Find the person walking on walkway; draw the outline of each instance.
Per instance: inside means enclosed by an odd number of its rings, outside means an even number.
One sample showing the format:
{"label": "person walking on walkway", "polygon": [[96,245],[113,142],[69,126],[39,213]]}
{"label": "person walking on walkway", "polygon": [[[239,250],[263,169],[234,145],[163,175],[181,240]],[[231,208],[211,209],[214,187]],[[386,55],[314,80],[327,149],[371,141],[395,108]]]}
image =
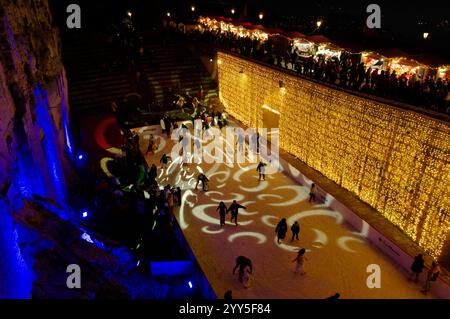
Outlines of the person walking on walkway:
{"label": "person walking on walkway", "polygon": [[277,235],[277,241],[278,245],[280,243],[280,239],[284,239],[286,235],[288,228],[286,220],[286,218],[282,218],[281,220],[276,227],[275,232]]}
{"label": "person walking on walkway", "polygon": [[433,283],[436,282],[440,274],[441,270],[437,262],[434,261],[433,260],[431,269],[428,271],[427,275],[427,279],[422,291],[421,289],[422,294],[423,293],[426,295],[430,290]]}
{"label": "person walking on walkway", "polygon": [[208,189],[208,183],[209,179],[207,178],[205,174],[201,173],[200,173],[197,178],[197,182],[195,188],[196,190],[197,188],[199,183],[202,182],[202,187],[203,191],[207,191]]}
{"label": "person walking on walkway", "polygon": [[310,193],[309,202],[317,200],[316,199],[316,195],[317,189],[315,184],[313,183],[311,186]]}
{"label": "person walking on walkway", "polygon": [[300,226],[298,222],[299,221],[295,221],[293,225],[291,227],[292,234],[291,243],[294,239],[299,240],[298,236],[300,231]]}
{"label": "person walking on walkway", "polygon": [[304,248],[300,249],[297,255],[297,257],[291,262],[296,262],[295,274],[300,272],[301,275],[304,275],[305,273],[303,269],[304,265],[304,263],[307,259],[305,256],[305,252],[307,251]]}
{"label": "person walking on walkway", "polygon": [[216,210],[217,211],[218,209],[220,216],[220,227],[224,226],[225,224],[225,217],[227,212],[227,208],[224,202],[222,200],[219,204],[219,205]]}
{"label": "person walking on walkway", "polygon": [[414,260],[411,266],[411,271],[412,271],[408,279],[408,281],[411,281],[414,277],[414,281],[416,284],[419,280],[419,277],[423,270],[425,266],[424,263],[423,255],[422,254],[418,254],[418,255],[414,257]]}
{"label": "person walking on walkway", "polygon": [[234,199],[232,203],[227,210],[227,212],[231,212],[231,222],[235,221],[235,224],[237,227],[238,223],[237,219],[238,215],[238,212],[239,208],[247,209],[246,208],[246,207],[241,205],[236,202]]}
{"label": "person walking on walkway", "polygon": [[259,182],[262,178],[262,180],[265,180],[265,166],[268,164],[266,164],[261,161],[260,161],[256,169],[259,173]]}

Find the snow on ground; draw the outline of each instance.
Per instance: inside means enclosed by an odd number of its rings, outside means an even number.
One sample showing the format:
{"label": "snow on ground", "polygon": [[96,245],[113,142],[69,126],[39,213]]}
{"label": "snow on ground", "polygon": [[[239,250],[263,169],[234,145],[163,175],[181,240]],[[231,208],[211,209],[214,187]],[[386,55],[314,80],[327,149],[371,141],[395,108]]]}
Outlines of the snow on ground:
{"label": "snow on ground", "polygon": [[[169,184],[182,187],[184,196],[183,204],[176,212],[176,216],[188,242],[207,278],[219,298],[228,290],[233,290],[233,298],[280,298],[284,299],[303,298],[325,298],[339,292],[343,298],[426,298],[420,292],[421,286],[408,281],[406,272],[365,239],[359,236],[345,221],[340,214],[322,205],[308,203],[308,189],[296,183],[282,173],[267,175],[265,181],[259,181],[255,163],[231,164],[181,164],[175,160],[165,171],[161,171],[159,161],[163,153],[170,154],[173,144],[172,140],[163,140],[155,156],[147,156],[148,162],[157,164],[160,185]],[[246,289],[239,283],[237,274],[233,276],[232,271],[238,255],[246,256],[253,260],[252,288]],[[239,211],[239,226],[230,223],[230,214],[227,215],[227,224],[222,230],[219,226],[219,215],[216,208],[221,200],[228,206],[234,198],[248,209]],[[369,274],[366,267],[371,264],[378,264],[381,269],[381,288],[368,289],[366,282]],[[305,268],[306,275],[294,274],[295,265],[292,261],[300,248],[307,248]],[[276,243],[275,226],[282,217],[287,218],[289,230],[286,239],[280,244]],[[204,171],[210,180],[208,192],[193,189],[199,171]],[[295,220],[299,221],[301,229],[299,239],[292,242],[290,227]],[[143,128],[141,132],[141,149],[145,152],[150,131]]]}

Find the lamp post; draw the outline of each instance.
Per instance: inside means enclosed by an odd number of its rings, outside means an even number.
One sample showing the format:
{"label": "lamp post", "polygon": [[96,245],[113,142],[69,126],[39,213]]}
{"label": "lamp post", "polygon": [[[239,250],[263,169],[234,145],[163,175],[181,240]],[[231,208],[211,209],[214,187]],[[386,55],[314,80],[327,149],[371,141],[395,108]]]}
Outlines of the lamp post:
{"label": "lamp post", "polygon": [[195,12],[196,9],[194,5],[191,6],[191,11],[194,12]]}
{"label": "lamp post", "polygon": [[166,13],[167,17],[170,17],[172,15],[170,14],[172,13],[168,12]]}
{"label": "lamp post", "polygon": [[323,21],[320,19],[318,19],[316,23],[318,29],[319,27],[320,29],[321,24],[322,26]]}
{"label": "lamp post", "polygon": [[427,40],[429,36],[429,33],[428,32],[424,32],[423,35],[424,40]]}
{"label": "lamp post", "polygon": [[231,14],[234,15],[235,14],[235,10],[233,7],[231,10]]}
{"label": "lamp post", "polygon": [[259,13],[259,20],[262,20],[264,18],[264,14],[262,13],[263,12]]}

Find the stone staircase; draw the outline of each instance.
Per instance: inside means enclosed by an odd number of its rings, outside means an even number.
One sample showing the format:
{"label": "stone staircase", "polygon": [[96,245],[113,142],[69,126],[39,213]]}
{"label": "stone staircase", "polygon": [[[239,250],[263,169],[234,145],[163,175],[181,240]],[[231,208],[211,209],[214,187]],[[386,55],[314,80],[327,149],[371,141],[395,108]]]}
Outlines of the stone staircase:
{"label": "stone staircase", "polygon": [[217,84],[211,77],[199,59],[192,54],[188,47],[183,41],[154,44],[146,44],[144,47],[145,52],[141,62],[148,80],[151,96],[157,104],[165,104],[170,103],[175,93],[183,95],[187,93],[191,96],[198,96],[202,88],[203,90],[203,97],[205,102],[218,96]]}
{"label": "stone staircase", "polygon": [[63,62],[67,72],[68,81],[69,99],[71,109],[79,115],[85,115],[110,111],[112,101],[118,103],[128,94],[135,92],[131,78],[128,64],[125,59],[114,53],[114,50],[106,44],[97,44],[90,41],[77,46],[63,47]]}

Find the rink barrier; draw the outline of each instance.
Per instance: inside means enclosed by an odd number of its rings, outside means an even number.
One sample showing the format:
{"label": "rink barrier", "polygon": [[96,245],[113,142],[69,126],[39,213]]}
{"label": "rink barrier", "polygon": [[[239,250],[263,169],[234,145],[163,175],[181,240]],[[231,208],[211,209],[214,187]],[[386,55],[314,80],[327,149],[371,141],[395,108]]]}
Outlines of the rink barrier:
{"label": "rink barrier", "polygon": [[190,247],[180,227],[176,218],[173,218],[173,227],[174,233],[178,243],[181,247],[188,255],[189,260],[191,264],[192,270],[192,276],[193,280],[199,287],[203,298],[209,300],[218,298],[214,291],[206,277],[206,276]]}

